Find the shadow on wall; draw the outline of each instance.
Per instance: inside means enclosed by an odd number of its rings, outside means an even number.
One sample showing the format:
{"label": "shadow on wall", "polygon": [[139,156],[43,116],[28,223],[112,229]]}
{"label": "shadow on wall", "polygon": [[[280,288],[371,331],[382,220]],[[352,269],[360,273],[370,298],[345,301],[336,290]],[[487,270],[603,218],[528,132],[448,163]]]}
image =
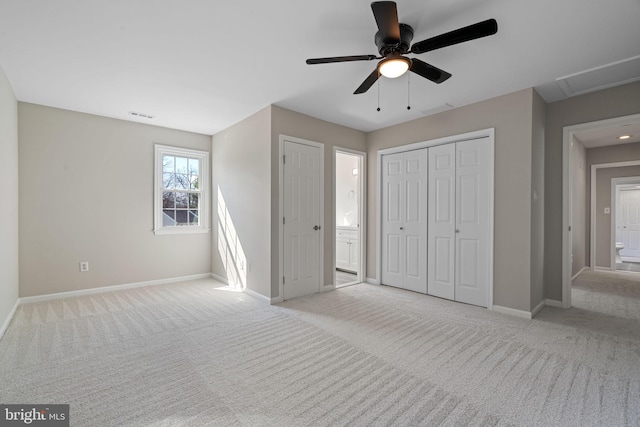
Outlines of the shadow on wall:
{"label": "shadow on wall", "polygon": [[237,235],[235,226],[226,205],[225,199],[219,186],[217,190],[218,204],[218,250],[224,266],[225,272],[229,287],[238,290],[244,290],[246,287],[247,276],[246,272],[247,268],[245,252]]}

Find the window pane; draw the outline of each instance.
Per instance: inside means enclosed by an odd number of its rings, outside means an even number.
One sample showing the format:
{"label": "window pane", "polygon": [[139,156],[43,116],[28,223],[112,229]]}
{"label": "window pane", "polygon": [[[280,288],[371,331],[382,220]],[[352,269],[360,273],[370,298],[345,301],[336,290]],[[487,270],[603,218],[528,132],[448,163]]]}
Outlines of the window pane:
{"label": "window pane", "polygon": [[188,173],[188,162],[187,158],[181,157],[175,157],[176,172],[179,173]]}
{"label": "window pane", "polygon": [[175,188],[175,183],[174,185],[175,179],[175,175],[172,173],[163,173],[163,188]]}
{"label": "window pane", "polygon": [[198,190],[199,188],[199,184],[198,180],[199,176],[195,175],[191,175],[190,178],[190,189],[194,190]]}
{"label": "window pane", "polygon": [[188,223],[188,211],[186,210],[179,210],[177,209],[175,213],[177,215],[175,216],[177,225],[187,225]]}
{"label": "window pane", "polygon": [[189,197],[189,208],[194,209],[198,209],[199,207],[198,201],[199,199],[199,195],[195,194],[190,194]]}
{"label": "window pane", "polygon": [[163,172],[174,172],[175,159],[173,156],[163,155],[163,160],[162,158],[163,166]]}
{"label": "window pane", "polygon": [[163,208],[174,208],[175,206],[175,202],[174,193],[170,192],[163,192]]}
{"label": "window pane", "polygon": [[190,174],[195,175],[199,175],[199,160],[197,159],[188,159],[188,165],[189,169],[188,170]]}
{"label": "window pane", "polygon": [[181,174],[176,174],[175,177],[175,188],[178,189],[190,189],[190,184],[189,175]]}
{"label": "window pane", "polygon": [[176,208],[186,208],[188,207],[189,195],[186,193],[175,193],[175,204]]}
{"label": "window pane", "polygon": [[198,217],[198,211],[190,210],[189,213],[189,223],[193,225],[198,225],[199,222]]}
{"label": "window pane", "polygon": [[175,211],[166,209],[164,210],[163,211],[163,226],[166,227],[170,226],[174,226],[176,225],[175,216]]}

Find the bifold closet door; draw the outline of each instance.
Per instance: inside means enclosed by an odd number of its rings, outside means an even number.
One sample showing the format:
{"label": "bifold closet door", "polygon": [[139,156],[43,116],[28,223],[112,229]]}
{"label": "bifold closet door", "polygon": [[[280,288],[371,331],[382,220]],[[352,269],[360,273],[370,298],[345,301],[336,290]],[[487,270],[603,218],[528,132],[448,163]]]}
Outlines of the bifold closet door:
{"label": "bifold closet door", "polygon": [[490,177],[493,172],[490,141],[487,137],[482,139],[460,142],[456,143],[456,254],[455,301],[487,307],[489,302],[490,270],[490,248],[491,200]]}
{"label": "bifold closet door", "polygon": [[455,232],[456,170],[456,144],[447,144],[429,148],[429,201],[428,230],[428,294],[452,300],[455,298]]}
{"label": "bifold closet door", "polygon": [[492,172],[491,147],[488,138],[454,143],[429,148],[429,205],[428,238],[428,294],[461,302],[487,307],[489,295],[490,251],[490,177]]}
{"label": "bifold closet door", "polygon": [[423,293],[427,293],[427,270],[425,261],[427,252],[427,148],[382,156],[382,265],[381,278],[383,284],[394,286]]}

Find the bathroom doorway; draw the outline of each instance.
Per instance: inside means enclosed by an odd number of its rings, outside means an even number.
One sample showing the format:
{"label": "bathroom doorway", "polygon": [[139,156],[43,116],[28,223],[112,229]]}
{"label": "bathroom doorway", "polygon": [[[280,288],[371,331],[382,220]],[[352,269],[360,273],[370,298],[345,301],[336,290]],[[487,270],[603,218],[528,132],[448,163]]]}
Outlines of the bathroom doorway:
{"label": "bathroom doorway", "polygon": [[336,287],[346,286],[363,282],[364,260],[364,217],[363,213],[364,199],[364,153],[345,149],[335,148],[334,153],[334,202],[335,209],[334,258],[334,283]]}
{"label": "bathroom doorway", "polygon": [[615,178],[611,179],[611,206],[615,209],[612,213],[611,244],[611,269],[625,271],[640,272],[640,177],[634,175],[633,177]]}

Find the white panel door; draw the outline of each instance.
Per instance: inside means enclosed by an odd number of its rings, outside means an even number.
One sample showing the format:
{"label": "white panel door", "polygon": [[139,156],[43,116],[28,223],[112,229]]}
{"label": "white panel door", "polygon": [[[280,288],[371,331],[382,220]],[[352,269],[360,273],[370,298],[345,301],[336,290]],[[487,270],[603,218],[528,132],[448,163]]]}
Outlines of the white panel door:
{"label": "white panel door", "polygon": [[426,293],[427,289],[426,265],[427,245],[427,149],[417,150],[383,156],[382,161],[383,186],[382,203],[383,208],[382,221],[382,283],[419,292]]}
{"label": "white panel door", "polygon": [[456,251],[455,274],[455,300],[484,307],[488,307],[488,296],[490,272],[489,260],[490,256],[489,216],[491,211],[489,202],[490,190],[490,143],[488,139],[483,139],[456,143],[456,222],[455,237]]}
{"label": "white panel door", "polygon": [[319,258],[321,233],[320,226],[320,148],[285,140],[284,145],[285,162],[284,167],[284,192],[283,196],[285,221],[284,228],[284,286],[283,299],[289,299],[319,292],[320,288],[320,271]]}
{"label": "white panel door", "polygon": [[429,186],[428,243],[428,294],[452,300],[456,297],[454,284],[455,274],[455,207],[456,191],[455,180],[456,148],[454,143],[429,148]]}
{"label": "white panel door", "polygon": [[427,293],[427,240],[428,218],[427,202],[428,192],[427,187],[428,171],[427,149],[404,152],[405,180],[405,191],[404,224],[401,231],[404,241],[405,266],[404,288],[410,290],[423,293]]}
{"label": "white panel door", "polygon": [[620,251],[621,256],[640,258],[640,190],[620,190],[622,216],[621,217],[622,236],[624,245],[624,249]]}
{"label": "white panel door", "polygon": [[382,156],[382,212],[382,250],[381,280],[383,284],[398,287],[403,287],[404,279],[404,243],[402,237],[404,198],[404,171],[403,152]]}

